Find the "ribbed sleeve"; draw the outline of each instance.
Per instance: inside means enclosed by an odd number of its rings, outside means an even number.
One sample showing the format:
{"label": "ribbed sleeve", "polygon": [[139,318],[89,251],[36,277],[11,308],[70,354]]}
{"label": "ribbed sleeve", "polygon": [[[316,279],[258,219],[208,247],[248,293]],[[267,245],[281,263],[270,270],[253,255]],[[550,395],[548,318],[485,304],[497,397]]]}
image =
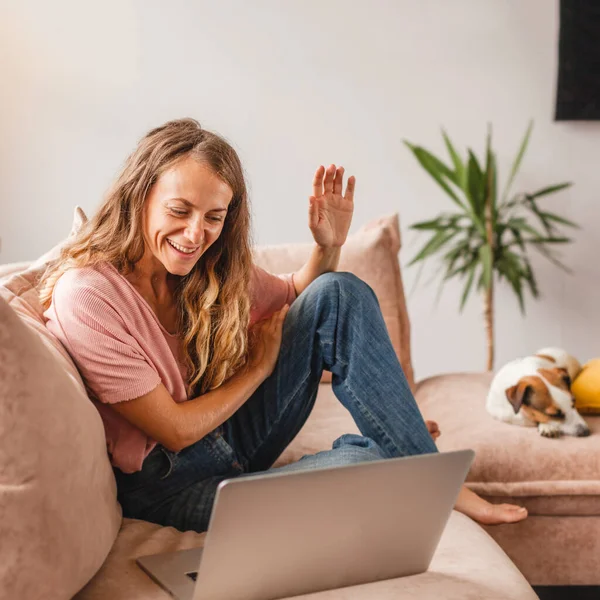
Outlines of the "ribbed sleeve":
{"label": "ribbed sleeve", "polygon": [[293,282],[293,274],[279,275],[272,274],[255,265],[253,271],[251,279],[250,288],[252,301],[251,324],[255,322],[269,317],[275,312],[283,307],[286,303],[291,305],[297,296]]}
{"label": "ribbed sleeve", "polygon": [[119,302],[119,297],[101,296],[97,290],[86,286],[77,286],[72,290],[59,280],[54,298],[56,319],[64,334],[65,342],[86,384],[98,400],[104,403],[113,403],[136,398],[149,392],[157,386],[161,380],[157,370],[136,339],[128,329],[122,318],[115,309]]}

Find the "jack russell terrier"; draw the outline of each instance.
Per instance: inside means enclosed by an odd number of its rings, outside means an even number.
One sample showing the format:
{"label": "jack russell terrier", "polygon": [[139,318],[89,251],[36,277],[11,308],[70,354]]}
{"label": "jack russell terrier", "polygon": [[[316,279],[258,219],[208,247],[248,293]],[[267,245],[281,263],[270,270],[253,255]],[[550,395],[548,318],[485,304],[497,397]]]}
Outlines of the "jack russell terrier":
{"label": "jack russell terrier", "polygon": [[542,436],[555,438],[563,434],[581,437],[591,435],[587,425],[575,408],[575,401],[570,389],[572,381],[582,369],[579,362],[565,351],[558,348],[544,348],[534,355],[512,361],[500,369],[494,377],[486,401],[486,408],[489,414],[500,421],[521,426],[537,426],[539,432]]}

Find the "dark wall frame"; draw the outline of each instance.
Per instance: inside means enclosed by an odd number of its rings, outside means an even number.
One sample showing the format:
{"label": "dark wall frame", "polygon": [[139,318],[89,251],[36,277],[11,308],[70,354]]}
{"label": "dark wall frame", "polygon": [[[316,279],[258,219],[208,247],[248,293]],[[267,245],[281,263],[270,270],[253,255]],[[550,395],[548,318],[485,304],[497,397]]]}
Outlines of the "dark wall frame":
{"label": "dark wall frame", "polygon": [[555,119],[559,121],[570,120],[600,120],[600,0],[560,0],[560,23],[558,73]]}

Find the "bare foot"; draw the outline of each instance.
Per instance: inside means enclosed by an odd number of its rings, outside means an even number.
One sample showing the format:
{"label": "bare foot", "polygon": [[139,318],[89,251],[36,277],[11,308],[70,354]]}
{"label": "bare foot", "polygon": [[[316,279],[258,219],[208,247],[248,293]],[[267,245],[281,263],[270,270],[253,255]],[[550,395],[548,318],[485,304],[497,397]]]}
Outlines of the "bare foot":
{"label": "bare foot", "polygon": [[480,524],[491,525],[514,523],[519,522],[527,517],[527,511],[524,507],[508,504],[493,504],[489,503],[487,510],[483,512],[479,518],[474,517]]}
{"label": "bare foot", "polygon": [[525,508],[509,504],[491,504],[464,486],[463,486],[456,502],[455,508],[480,523],[486,525],[491,525],[513,523],[520,521],[526,518],[528,514]]}

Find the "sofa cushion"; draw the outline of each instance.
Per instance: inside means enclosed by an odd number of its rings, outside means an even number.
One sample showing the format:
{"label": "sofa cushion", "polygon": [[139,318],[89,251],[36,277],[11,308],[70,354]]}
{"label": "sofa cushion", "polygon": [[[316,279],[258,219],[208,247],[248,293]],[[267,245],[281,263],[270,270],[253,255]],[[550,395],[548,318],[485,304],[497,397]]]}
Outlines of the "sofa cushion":
{"label": "sofa cushion", "polygon": [[3,549],[0,567],[0,589],[6,598],[48,599],[69,599],[93,576],[103,563],[117,535],[121,521],[121,511],[116,499],[116,488],[113,473],[106,452],[106,444],[102,420],[84,392],[64,370],[64,365],[55,354],[19,317],[4,300],[0,297],[0,516],[0,537]]}
{"label": "sofa cushion", "polygon": [[582,414],[600,414],[600,359],[596,358],[589,361],[583,366],[573,381],[571,389],[576,401],[576,408]]}
{"label": "sofa cushion", "polygon": [[585,417],[593,435],[580,438],[567,436],[557,439],[551,439],[540,436],[536,428],[514,426],[493,419],[485,409],[485,401],[492,377],[491,373],[439,375],[418,383],[416,394],[417,402],[426,418],[436,420],[442,433],[436,444],[443,451],[471,448],[476,452],[475,460],[467,478],[467,485],[476,492],[494,501],[514,501],[527,507],[531,515],[600,515],[600,417]]}
{"label": "sofa cushion", "polygon": [[[17,263],[5,267],[5,276],[0,279],[0,297],[4,299],[26,324],[34,331],[53,354],[62,367],[82,390],[86,389],[77,369],[69,354],[57,338],[46,329],[43,317],[43,310],[38,293],[37,286],[49,263],[58,258],[62,247],[67,240],[63,240],[36,260],[30,263]],[[67,239],[76,234],[87,219],[81,207],[76,207],[71,230]]]}
{"label": "sofa cushion", "polygon": [[[34,269],[41,274],[49,263],[59,257],[61,249],[65,242],[63,239],[37,259],[33,261],[26,261],[4,264],[0,265],[0,284],[3,284],[5,279],[15,274],[24,272],[30,269]],[[72,227],[67,239],[77,233],[82,225],[87,222],[87,217],[81,207],[75,206]]]}
{"label": "sofa cushion", "polygon": [[24,271],[30,266],[31,262],[26,260],[25,262],[21,262],[9,263],[0,265],[0,285],[2,282],[2,280],[7,278],[15,273]]}
{"label": "sofa cushion", "polygon": [[[522,575],[496,543],[475,523],[460,513],[453,512],[427,573],[294,597],[307,600],[382,600],[403,598],[425,600],[463,600],[467,598],[485,598],[489,600],[535,600],[537,597]],[[124,519],[120,534],[104,566],[73,600],[169,600],[169,594],[152,581],[134,562],[137,557],[153,553],[179,550],[203,546],[205,535],[189,531],[184,533],[170,527],[164,527],[132,519]]]}
{"label": "sofa cushion", "polygon": [[[377,296],[392,343],[403,369],[410,387],[414,389],[414,376],[411,360],[410,337],[410,327],[398,257],[401,244],[399,228],[398,215],[394,215],[377,219],[367,224],[353,234],[349,235],[342,249],[338,270],[352,272],[371,286]],[[261,245],[255,249],[254,259],[257,264],[268,271],[278,274],[296,271],[306,262],[315,244]],[[331,381],[331,373],[324,373],[323,382]]]}

